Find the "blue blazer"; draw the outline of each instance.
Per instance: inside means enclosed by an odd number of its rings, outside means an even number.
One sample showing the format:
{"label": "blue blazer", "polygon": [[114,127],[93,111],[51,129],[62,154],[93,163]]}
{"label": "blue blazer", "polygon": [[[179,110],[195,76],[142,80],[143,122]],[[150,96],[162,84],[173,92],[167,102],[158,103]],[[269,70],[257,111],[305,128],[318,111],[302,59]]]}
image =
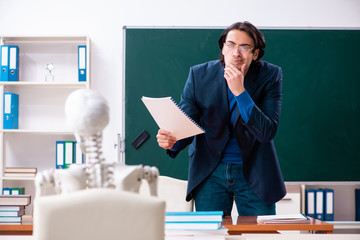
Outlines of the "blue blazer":
{"label": "blue blazer", "polygon": [[201,134],[191,138],[184,139],[179,141],[179,147],[177,151],[166,150],[170,157],[175,158],[180,151],[190,144],[189,149],[189,168],[188,177],[187,200],[192,199],[192,191],[213,172],[221,160],[222,155],[230,136],[230,131],[232,127],[239,146],[243,161],[244,176],[253,192],[263,201],[268,204],[272,204],[283,198],[286,192],[273,141],[278,126],[282,99],[282,69],[263,60],[257,65],[252,64],[245,78],[244,84],[246,89],[255,103],[247,123],[242,120],[239,110],[235,107],[235,122],[231,127],[229,106],[227,92],[227,85],[224,75],[224,68],[218,59],[192,67],[181,97],[180,105],[184,111],[200,125],[205,130],[205,134]]}

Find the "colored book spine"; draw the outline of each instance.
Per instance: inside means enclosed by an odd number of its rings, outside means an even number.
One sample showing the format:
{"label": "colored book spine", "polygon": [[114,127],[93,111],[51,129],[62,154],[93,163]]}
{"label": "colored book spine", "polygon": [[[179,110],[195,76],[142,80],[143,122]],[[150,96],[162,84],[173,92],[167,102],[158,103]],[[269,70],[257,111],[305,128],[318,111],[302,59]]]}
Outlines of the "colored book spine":
{"label": "colored book spine", "polygon": [[360,189],[355,189],[355,212],[356,210],[355,215],[355,219],[356,221],[360,221]]}
{"label": "colored book spine", "polygon": [[67,168],[72,164],[74,163],[74,142],[70,141],[65,141],[64,144],[64,160],[65,168]]}
{"label": "colored book spine", "polygon": [[56,141],[56,169],[63,169],[64,167],[64,141]]}
{"label": "colored book spine", "polygon": [[334,190],[332,189],[325,189],[324,192],[324,220],[327,221],[334,221]]}
{"label": "colored book spine", "polygon": [[11,195],[24,195],[25,193],[25,188],[11,188]]}
{"label": "colored book spine", "polygon": [[11,188],[3,188],[2,191],[2,195],[11,195]]}
{"label": "colored book spine", "polygon": [[86,67],[87,69],[86,62],[87,55],[86,50],[86,46],[78,46],[78,81],[81,82],[85,82],[86,80]]}
{"label": "colored book spine", "polygon": [[4,97],[3,112],[4,110],[3,119],[3,128],[6,129],[18,129],[18,111],[19,97],[17,94],[11,93],[4,93]]}
{"label": "colored book spine", "polygon": [[305,197],[305,214],[308,216],[315,218],[315,214],[316,200],[316,190],[312,189],[306,189],[305,192],[306,196]]}

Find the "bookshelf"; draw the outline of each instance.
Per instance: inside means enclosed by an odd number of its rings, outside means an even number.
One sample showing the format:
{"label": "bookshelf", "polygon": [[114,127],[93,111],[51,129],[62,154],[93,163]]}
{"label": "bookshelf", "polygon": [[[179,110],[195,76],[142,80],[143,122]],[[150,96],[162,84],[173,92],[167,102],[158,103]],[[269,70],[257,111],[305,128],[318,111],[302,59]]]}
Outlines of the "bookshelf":
{"label": "bookshelf", "polygon": [[[32,203],[35,191],[34,186],[34,177],[4,177],[4,171],[6,167],[36,167],[38,172],[46,169],[55,168],[55,156],[56,152],[55,141],[75,140],[73,134],[67,125],[64,110],[64,104],[67,97],[70,93],[78,89],[90,89],[90,39],[86,36],[0,36],[0,45],[19,45],[19,82],[8,82],[0,81],[0,108],[1,112],[0,123],[0,188],[7,187],[25,187],[26,194],[32,195]],[[3,129],[3,101],[5,92],[12,92],[19,95],[19,129]],[[86,82],[78,82],[78,45],[86,45],[87,50],[86,57]],[[53,81],[45,81],[46,66],[51,63],[55,67],[53,73],[54,77]],[[26,208],[26,214],[32,214],[32,204]]]}
{"label": "bookshelf", "polygon": [[[339,182],[324,181],[322,182],[286,182],[287,190],[292,189],[298,189],[289,193],[296,193],[300,198],[300,207],[298,203],[297,198],[292,199],[297,201],[282,201],[278,202],[277,207],[278,211],[278,205],[285,203],[289,205],[286,210],[288,213],[288,209],[300,209],[300,212],[305,214],[305,200],[306,196],[305,191],[307,189],[334,189],[334,221],[329,221],[328,223],[334,224],[334,233],[360,233],[360,222],[355,220],[355,194],[354,192],[356,188],[360,188],[360,182],[356,181],[352,182],[345,182],[347,181]],[[294,204],[291,206],[291,202]]]}

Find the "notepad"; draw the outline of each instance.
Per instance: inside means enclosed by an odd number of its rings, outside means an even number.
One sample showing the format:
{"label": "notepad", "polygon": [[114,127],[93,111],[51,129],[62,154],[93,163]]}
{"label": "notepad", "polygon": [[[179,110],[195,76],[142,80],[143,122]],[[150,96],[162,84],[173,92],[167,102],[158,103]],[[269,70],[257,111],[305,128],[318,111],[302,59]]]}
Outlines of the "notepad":
{"label": "notepad", "polygon": [[293,215],[262,215],[257,217],[258,222],[265,224],[308,224],[311,222],[309,218],[302,214],[295,214]]}
{"label": "notepad", "polygon": [[144,97],[144,95],[141,99],[147,108],[157,124],[160,128],[170,132],[172,136],[176,137],[177,140],[180,140],[189,137],[204,133],[205,131],[190,117],[184,112],[178,104],[174,101],[172,97],[156,98]]}

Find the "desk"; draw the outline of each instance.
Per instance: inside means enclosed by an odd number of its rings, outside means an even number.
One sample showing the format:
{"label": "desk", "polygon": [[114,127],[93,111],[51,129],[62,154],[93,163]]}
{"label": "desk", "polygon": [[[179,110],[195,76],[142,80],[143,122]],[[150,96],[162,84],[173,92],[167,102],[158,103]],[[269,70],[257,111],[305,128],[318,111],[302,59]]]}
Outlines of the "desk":
{"label": "desk", "polygon": [[21,223],[0,223],[0,235],[32,235],[33,231],[33,226],[32,222],[23,222]]}
{"label": "desk", "polygon": [[245,233],[278,233],[278,231],[286,231],[290,230],[301,231],[310,231],[316,233],[333,233],[334,225],[316,219],[310,218],[311,222],[308,224],[261,224],[257,222],[257,216],[237,216],[237,222],[234,226],[231,216],[224,217],[223,226],[229,229],[228,233],[231,235],[239,235]]}
{"label": "desk", "polygon": [[[261,224],[257,223],[257,216],[241,216],[237,217],[237,222],[234,226],[231,216],[224,217],[223,226],[227,228],[230,235],[239,235],[245,233],[277,233],[277,231],[293,230],[298,231],[312,231],[318,233],[332,233],[334,228],[333,225],[316,219],[310,218],[312,223],[308,224]],[[33,227],[32,222],[25,222],[18,224],[0,224],[0,235],[32,235]]]}

